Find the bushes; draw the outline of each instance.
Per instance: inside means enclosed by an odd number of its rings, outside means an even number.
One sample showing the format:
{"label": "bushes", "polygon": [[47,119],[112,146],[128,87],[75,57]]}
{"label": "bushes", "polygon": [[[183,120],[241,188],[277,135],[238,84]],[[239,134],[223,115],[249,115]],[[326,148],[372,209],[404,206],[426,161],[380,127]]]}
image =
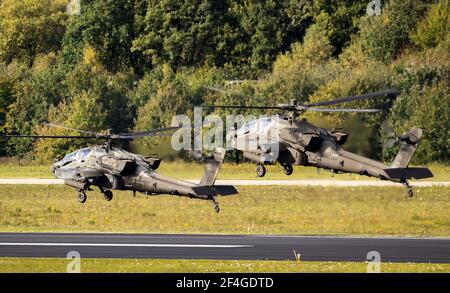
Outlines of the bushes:
{"label": "bushes", "polygon": [[59,50],[61,46],[61,40],[64,33],[67,16],[64,12],[67,2],[63,0],[27,0],[23,1],[9,0],[0,1],[0,62],[10,63],[14,59],[23,61],[31,65],[37,54]]}
{"label": "bushes", "polygon": [[390,0],[383,10],[380,16],[369,16],[363,17],[360,27],[360,32],[364,50],[371,56],[379,60],[387,63],[398,55],[404,47],[408,45],[410,41],[409,37],[410,33],[415,26],[417,21],[423,14],[426,8],[425,1],[417,0]]}
{"label": "bushes", "polygon": [[[389,122],[397,133],[402,133],[409,130],[413,125],[424,129],[424,133],[420,145],[414,157],[413,163],[423,163],[433,161],[449,162],[450,149],[450,100],[449,85],[448,81],[440,81],[432,85],[422,87],[418,86],[412,87],[409,91],[399,96],[392,110]],[[387,160],[392,159],[396,149],[392,150],[385,150],[384,155]]]}
{"label": "bushes", "polygon": [[[6,63],[0,67],[0,128],[19,133],[51,133],[40,125],[45,121],[100,131],[110,128],[117,132],[133,129],[139,130],[167,126],[175,114],[192,114],[193,106],[205,103],[272,105],[294,99],[307,103],[395,87],[402,92],[390,112],[354,117],[339,114],[325,115],[334,127],[345,121],[364,120],[364,127],[372,124],[374,131],[362,139],[379,140],[375,132],[385,117],[397,132],[406,130],[414,124],[424,127],[425,135],[416,162],[431,160],[448,160],[448,149],[443,148],[448,132],[444,135],[448,114],[448,90],[450,71],[449,0],[429,4],[429,0],[383,1],[381,16],[363,16],[367,3],[342,0],[308,2],[299,0],[281,1],[226,1],[210,0],[192,4],[168,0],[126,1],[83,1],[81,15],[70,17],[66,27],[63,1],[0,1],[0,58]],[[37,157],[44,160],[78,146],[78,142],[59,141],[54,144],[42,141],[35,145]],[[229,79],[251,79],[232,88],[248,95],[246,99],[213,93],[203,88],[212,85],[224,86]],[[24,155],[32,149],[32,141],[10,140],[9,155]],[[345,104],[341,107],[389,108],[390,104],[378,99]],[[352,149],[375,157],[380,155],[378,144],[370,143],[373,149],[367,150],[367,143]],[[384,158],[390,160],[395,149],[385,149]],[[272,114],[271,112],[233,111],[232,113]],[[226,110],[217,110],[221,114],[229,114]]]}
{"label": "bushes", "polygon": [[437,45],[448,37],[450,30],[450,6],[448,0],[439,0],[438,3],[432,5],[429,9],[425,18],[421,21],[419,23],[416,30],[413,32],[411,37],[415,44],[423,48],[428,48],[437,46]]}
{"label": "bushes", "polygon": [[[134,130],[145,130],[153,128],[166,127],[170,125],[173,117],[178,114],[187,114],[192,117],[194,106],[201,105],[207,92],[205,86],[221,83],[223,80],[222,72],[214,68],[201,68],[182,71],[175,73],[167,64],[161,68],[157,68],[153,74],[150,74],[140,82],[139,90],[135,94],[141,95],[141,100],[146,101],[138,110]],[[153,143],[156,139],[146,139],[147,144]],[[156,81],[151,78],[158,77]]]}

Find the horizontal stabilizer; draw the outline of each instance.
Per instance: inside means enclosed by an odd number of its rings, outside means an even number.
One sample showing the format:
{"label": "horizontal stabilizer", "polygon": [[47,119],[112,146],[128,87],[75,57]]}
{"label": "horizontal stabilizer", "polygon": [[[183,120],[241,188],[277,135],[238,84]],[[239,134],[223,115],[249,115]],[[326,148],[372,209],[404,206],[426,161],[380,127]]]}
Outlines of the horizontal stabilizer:
{"label": "horizontal stabilizer", "polygon": [[197,194],[202,195],[207,195],[214,196],[219,195],[224,196],[237,194],[239,193],[235,187],[231,185],[217,185],[213,186],[204,186],[192,187],[192,188]]}
{"label": "horizontal stabilizer", "polygon": [[390,168],[388,169],[384,169],[385,173],[388,175],[390,179],[421,179],[426,178],[433,177],[433,175],[431,171],[427,168]]}

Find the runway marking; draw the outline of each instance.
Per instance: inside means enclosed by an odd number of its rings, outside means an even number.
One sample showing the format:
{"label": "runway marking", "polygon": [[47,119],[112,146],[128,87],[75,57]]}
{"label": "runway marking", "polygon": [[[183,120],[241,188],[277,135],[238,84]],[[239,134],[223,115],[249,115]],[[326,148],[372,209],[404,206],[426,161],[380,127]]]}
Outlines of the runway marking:
{"label": "runway marking", "polygon": [[108,247],[162,247],[185,248],[239,248],[252,247],[255,245],[218,245],[196,244],[129,244],[107,243],[13,243],[5,242],[0,244],[0,246],[75,246]]}

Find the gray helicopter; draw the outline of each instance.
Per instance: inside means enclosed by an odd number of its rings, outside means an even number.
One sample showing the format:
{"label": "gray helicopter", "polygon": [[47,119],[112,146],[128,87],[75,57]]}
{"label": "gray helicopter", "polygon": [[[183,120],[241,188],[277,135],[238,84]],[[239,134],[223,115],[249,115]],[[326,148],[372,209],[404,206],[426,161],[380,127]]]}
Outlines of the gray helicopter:
{"label": "gray helicopter", "polygon": [[197,184],[160,175],[155,171],[161,163],[161,159],[154,156],[145,156],[132,153],[117,146],[123,143],[141,137],[157,135],[162,132],[178,129],[178,127],[156,129],[130,134],[100,134],[88,131],[75,129],[53,124],[47,124],[48,126],[62,128],[87,134],[83,136],[59,136],[17,135],[5,135],[1,137],[16,137],[42,139],[64,138],[79,139],[93,139],[106,140],[105,144],[100,144],[80,149],[66,155],[60,160],[56,160],[50,169],[56,178],[63,179],[65,184],[76,189],[78,193],[78,201],[83,204],[87,199],[86,191],[92,191],[91,186],[97,186],[103,195],[104,199],[108,201],[112,200],[113,196],[112,190],[132,190],[134,197],[137,191],[149,195],[167,194],[211,201],[216,212],[221,211],[215,196],[221,196],[238,194],[237,188],[230,185],[214,185],[220,168],[225,156],[225,150],[218,148],[211,154],[200,158],[205,164],[204,174],[199,183]]}
{"label": "gray helicopter", "polygon": [[[329,170],[334,173],[352,173],[391,181],[403,184],[407,189],[408,196],[413,197],[412,187],[407,179],[420,179],[434,176],[428,168],[408,168],[409,164],[421,138],[423,130],[414,127],[396,139],[400,144],[400,150],[390,166],[378,161],[346,151],[342,147],[350,134],[335,130],[329,130],[318,127],[308,122],[304,119],[297,119],[298,116],[306,111],[327,112],[348,112],[371,113],[382,111],[381,109],[364,109],[322,108],[326,106],[365,99],[386,98],[394,98],[399,93],[395,90],[387,90],[378,92],[310,104],[299,104],[295,99],[288,104],[282,104],[275,106],[212,105],[204,107],[215,108],[258,109],[276,109],[285,111],[289,114],[282,117],[275,116],[265,117],[248,122],[239,128],[232,129],[228,134],[232,147],[242,152],[244,157],[256,163],[256,176],[263,177],[266,173],[265,165],[278,162],[283,168],[283,173],[290,176],[293,172],[293,165],[312,166]],[[209,89],[225,93],[238,94],[221,89],[210,87]]]}

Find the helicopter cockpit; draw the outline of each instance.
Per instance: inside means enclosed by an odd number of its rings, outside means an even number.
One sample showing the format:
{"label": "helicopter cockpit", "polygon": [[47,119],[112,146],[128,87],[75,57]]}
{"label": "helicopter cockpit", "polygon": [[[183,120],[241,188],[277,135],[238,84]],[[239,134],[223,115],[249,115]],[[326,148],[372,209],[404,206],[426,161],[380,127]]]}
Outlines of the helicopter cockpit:
{"label": "helicopter cockpit", "polygon": [[68,164],[76,160],[76,161],[80,162],[84,162],[84,161],[89,154],[91,153],[91,149],[89,148],[83,148],[66,155],[60,162],[60,166],[63,166]]}
{"label": "helicopter cockpit", "polygon": [[240,128],[237,130],[236,134],[239,135],[246,135],[252,133],[265,133],[272,124],[273,120],[272,117],[264,117],[266,118],[262,118],[255,120],[251,121],[245,124]]}

